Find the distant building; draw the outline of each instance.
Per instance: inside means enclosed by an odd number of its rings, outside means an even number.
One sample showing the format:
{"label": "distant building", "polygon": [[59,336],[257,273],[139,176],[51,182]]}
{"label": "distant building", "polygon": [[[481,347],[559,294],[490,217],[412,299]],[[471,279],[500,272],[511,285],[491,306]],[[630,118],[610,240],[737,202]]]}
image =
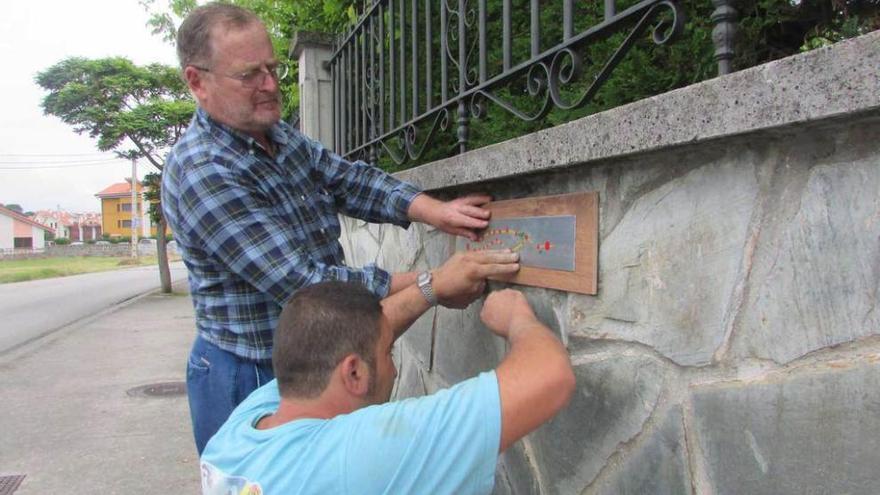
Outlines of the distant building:
{"label": "distant building", "polygon": [[6,251],[15,249],[30,250],[44,250],[46,243],[46,233],[53,230],[49,227],[39,223],[23,215],[4,207],[0,206],[0,250]]}
{"label": "distant building", "polygon": [[134,208],[132,207],[131,180],[127,178],[126,182],[115,183],[94,195],[101,200],[101,220],[103,233],[112,237],[131,236],[132,226],[132,220],[138,229],[138,235],[145,237],[157,235],[157,227],[151,223],[148,213],[147,202],[143,195],[143,184],[136,181],[137,200]]}
{"label": "distant building", "polygon": [[33,215],[32,219],[37,222],[52,228],[55,238],[66,238],[74,242],[79,241],[88,241],[99,240],[102,235],[101,215],[97,213],[73,213],[60,210],[39,210]]}

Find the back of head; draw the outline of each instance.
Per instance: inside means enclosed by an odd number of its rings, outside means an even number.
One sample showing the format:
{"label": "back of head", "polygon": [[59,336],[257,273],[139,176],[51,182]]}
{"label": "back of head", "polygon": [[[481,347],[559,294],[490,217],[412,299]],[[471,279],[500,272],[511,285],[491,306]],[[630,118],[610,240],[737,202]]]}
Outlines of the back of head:
{"label": "back of head", "polygon": [[224,3],[212,2],[196,8],[191,11],[178,29],[176,42],[178,58],[182,69],[189,65],[207,65],[211,60],[213,55],[211,39],[212,32],[217,27],[241,29],[254,23],[262,23],[258,16],[252,12],[239,6]]}
{"label": "back of head", "polygon": [[282,311],[274,337],[273,350],[273,367],[278,383],[280,394],[286,398],[315,398],[326,388],[333,371],[341,360],[349,354],[357,354],[369,364],[371,368],[375,366],[374,354],[380,331],[379,323],[382,312],[379,298],[359,284],[344,282],[323,282],[298,290]]}

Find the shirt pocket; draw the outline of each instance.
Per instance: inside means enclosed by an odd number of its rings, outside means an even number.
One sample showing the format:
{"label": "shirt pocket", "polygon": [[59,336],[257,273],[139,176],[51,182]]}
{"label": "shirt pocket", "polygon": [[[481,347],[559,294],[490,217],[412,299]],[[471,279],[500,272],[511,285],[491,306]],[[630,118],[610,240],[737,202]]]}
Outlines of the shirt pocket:
{"label": "shirt pocket", "polygon": [[321,187],[301,188],[289,191],[288,200],[278,206],[284,210],[284,214],[294,223],[293,228],[295,235],[310,245],[320,248],[336,241],[340,234],[340,226],[333,197]]}

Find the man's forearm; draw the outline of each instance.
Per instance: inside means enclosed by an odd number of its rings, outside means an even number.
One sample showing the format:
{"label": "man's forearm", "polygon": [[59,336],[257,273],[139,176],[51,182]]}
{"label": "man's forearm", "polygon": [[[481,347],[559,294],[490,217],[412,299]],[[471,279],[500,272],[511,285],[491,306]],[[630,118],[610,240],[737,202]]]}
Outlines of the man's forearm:
{"label": "man's forearm", "polygon": [[431,307],[427,300],[415,284],[413,278],[413,282],[382,300],[381,304],[383,309],[383,314],[394,333],[395,339],[401,335],[427,310]]}
{"label": "man's forearm", "polygon": [[558,339],[542,324],[535,319],[511,326],[508,339],[511,350],[496,370],[502,406],[502,426],[501,451],[551,418],[568,402],[575,385],[575,379],[567,351]]}
{"label": "man's forearm", "polygon": [[388,296],[394,295],[408,286],[416,284],[418,273],[416,272],[401,272],[391,274],[391,281]]}

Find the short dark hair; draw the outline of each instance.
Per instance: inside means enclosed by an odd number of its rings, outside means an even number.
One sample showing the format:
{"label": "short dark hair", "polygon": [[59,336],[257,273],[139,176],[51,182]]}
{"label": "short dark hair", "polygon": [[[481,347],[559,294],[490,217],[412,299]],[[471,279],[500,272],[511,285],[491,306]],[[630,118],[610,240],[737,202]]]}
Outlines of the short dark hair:
{"label": "short dark hair", "polygon": [[370,367],[371,377],[375,374],[375,349],[380,333],[380,319],[382,311],[379,298],[360,284],[345,282],[332,281],[319,283],[299,290],[284,307],[274,336],[273,351],[273,367],[281,396],[287,398],[315,398],[327,387],[333,371],[341,360],[349,354],[356,354],[366,361]]}
{"label": "short dark hair", "polygon": [[221,25],[227,28],[243,28],[254,23],[263,23],[255,13],[235,5],[218,2],[212,2],[196,8],[189,13],[177,31],[176,44],[177,53],[182,71],[189,65],[201,65],[206,64],[212,59],[213,49],[211,35],[215,26]]}

